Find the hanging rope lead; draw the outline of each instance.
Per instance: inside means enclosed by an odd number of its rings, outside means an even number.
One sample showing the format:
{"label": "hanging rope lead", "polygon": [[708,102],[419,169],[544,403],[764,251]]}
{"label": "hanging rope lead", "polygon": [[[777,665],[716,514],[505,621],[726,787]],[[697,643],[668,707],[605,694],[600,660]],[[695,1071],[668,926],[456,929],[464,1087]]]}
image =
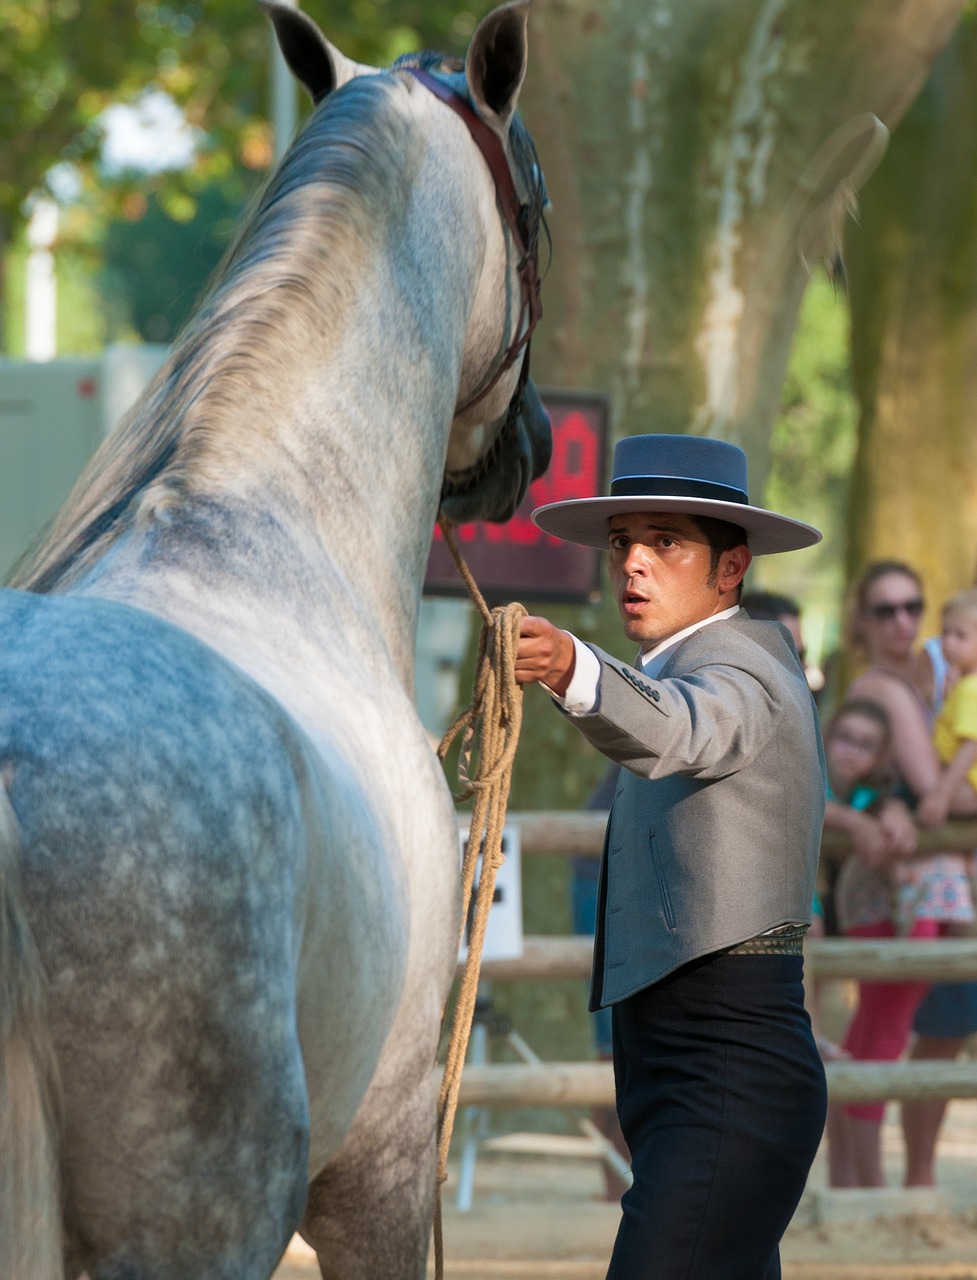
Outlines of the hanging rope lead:
{"label": "hanging rope lead", "polygon": [[460,553],[449,523],[439,518],[439,526],[483,621],[478,650],[471,706],[459,716],[445,734],[437,752],[442,763],[453,741],[462,733],[458,773],[462,788],[455,801],[473,799],[470,827],[462,864],[462,922],[468,921],[477,860],[481,855],[482,865],[469,935],[467,956],[459,988],[445,1060],[438,1111],[438,1190],[434,1228],[436,1280],[443,1280],[444,1270],[441,1189],[447,1175],[447,1162],[463,1069],[473,1020],[484,937],[498,870],[503,863],[502,840],[513,764],[522,721],[522,688],[515,682],[514,670],[521,622],[527,612],[521,604],[513,603],[490,611]]}

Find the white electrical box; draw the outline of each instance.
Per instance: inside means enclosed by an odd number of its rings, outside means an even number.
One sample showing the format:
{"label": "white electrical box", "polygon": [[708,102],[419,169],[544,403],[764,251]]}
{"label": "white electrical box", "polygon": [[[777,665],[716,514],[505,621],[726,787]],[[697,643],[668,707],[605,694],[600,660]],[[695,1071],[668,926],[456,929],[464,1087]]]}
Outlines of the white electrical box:
{"label": "white electrical box", "polygon": [[166,346],[115,346],[98,356],[57,359],[45,362],[0,360],[0,581],[4,580],[20,556],[35,541],[59,509],[84,466],[106,434],[128,410],[166,358]]}
{"label": "white electrical box", "polygon": [[[519,827],[510,824],[503,828],[501,849],[504,860],[497,872],[492,901],[487,920],[482,956],[486,960],[519,959],[523,953],[523,932]],[[470,928],[474,912],[475,895],[481,876],[482,860],[480,856],[477,861],[472,899],[460,947],[459,960],[463,963],[467,957]],[[458,833],[461,858],[469,833],[466,828]]]}

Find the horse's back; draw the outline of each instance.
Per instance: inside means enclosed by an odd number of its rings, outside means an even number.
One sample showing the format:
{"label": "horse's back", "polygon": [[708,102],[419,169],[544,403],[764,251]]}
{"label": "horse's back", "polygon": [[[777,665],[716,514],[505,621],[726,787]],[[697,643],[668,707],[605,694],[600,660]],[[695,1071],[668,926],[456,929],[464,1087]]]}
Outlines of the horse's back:
{"label": "horse's back", "polygon": [[[342,813],[331,813],[328,772],[294,722],[261,688],[207,646],[149,613],[103,601],[2,592],[0,596],[0,768],[21,829],[26,907],[47,977],[50,1024],[64,1085],[67,1219],[78,1263],[114,1257],[120,1269],[157,1251],[161,1261],[177,1248],[189,1273],[215,1238],[227,1240],[226,1269],[207,1274],[256,1275],[278,1255],[301,1213],[307,1177],[308,1111],[296,1006],[297,975],[310,928],[335,933],[334,946],[349,942],[357,913],[329,906],[346,873],[328,847],[344,829]],[[363,1064],[337,1064],[336,1094],[345,1101],[347,1123],[373,1068],[368,1046]],[[348,1015],[326,990],[319,1013],[326,1021]]]}

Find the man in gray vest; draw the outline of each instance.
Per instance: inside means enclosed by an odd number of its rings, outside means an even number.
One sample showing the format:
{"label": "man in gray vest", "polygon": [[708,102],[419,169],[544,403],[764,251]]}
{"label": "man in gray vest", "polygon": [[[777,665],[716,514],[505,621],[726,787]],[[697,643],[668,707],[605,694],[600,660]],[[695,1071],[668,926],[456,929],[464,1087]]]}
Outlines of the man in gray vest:
{"label": "man in gray vest", "polygon": [[819,541],[818,530],[748,503],[745,454],[726,442],[688,436],[649,435],[626,438],[616,447],[610,496],[551,504],[532,513],[539,527],[565,540],[608,549],[612,585],[627,637],[641,648],[636,666],[621,661],[536,617],[524,619],[515,672],[520,683],[541,682],[596,748],[624,766],[610,813],[601,868],[591,1008],[611,1006],[618,1113],[632,1157],[634,1184],[622,1199],[623,1215],[608,1274],[609,1280],[779,1280],[779,1243],[799,1200],[822,1133],[826,1103],[824,1074],[803,1005],[801,943],[810,918],[824,803],[823,755],[815,709],[792,640],[780,623],[752,621],[739,607],[740,584],[754,555],[799,549]]}

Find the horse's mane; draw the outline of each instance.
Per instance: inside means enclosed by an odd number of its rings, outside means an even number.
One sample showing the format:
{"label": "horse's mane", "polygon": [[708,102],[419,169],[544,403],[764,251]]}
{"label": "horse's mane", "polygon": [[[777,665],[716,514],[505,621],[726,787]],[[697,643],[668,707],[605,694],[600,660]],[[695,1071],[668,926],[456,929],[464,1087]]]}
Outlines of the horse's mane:
{"label": "horse's mane", "polygon": [[135,520],[140,511],[174,505],[206,484],[208,453],[218,427],[232,412],[245,422],[253,418],[256,387],[265,385],[282,365],[276,355],[294,348],[311,325],[322,335],[336,332],[364,246],[376,236],[375,212],[393,173],[402,172],[411,147],[406,114],[393,107],[398,84],[391,76],[360,76],[326,99],[313,114],[264,189],[217,272],[199,309],[176,341],[172,354],[135,407],[108,437],[83,472],[54,523],[11,574],[10,585],[40,593],[55,591],[84,574]]}

